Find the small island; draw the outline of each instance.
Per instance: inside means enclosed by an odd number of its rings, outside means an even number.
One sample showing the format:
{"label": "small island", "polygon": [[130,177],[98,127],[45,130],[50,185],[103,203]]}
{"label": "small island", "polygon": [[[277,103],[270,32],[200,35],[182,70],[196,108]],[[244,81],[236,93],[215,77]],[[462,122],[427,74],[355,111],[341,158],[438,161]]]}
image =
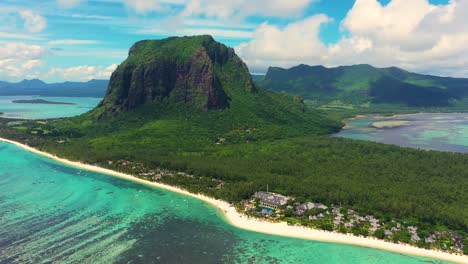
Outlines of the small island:
{"label": "small island", "polygon": [[61,105],[77,105],[74,103],[60,102],[46,101],[48,100],[38,99],[34,99],[32,100],[16,100],[12,101],[13,103],[26,104],[44,104]]}

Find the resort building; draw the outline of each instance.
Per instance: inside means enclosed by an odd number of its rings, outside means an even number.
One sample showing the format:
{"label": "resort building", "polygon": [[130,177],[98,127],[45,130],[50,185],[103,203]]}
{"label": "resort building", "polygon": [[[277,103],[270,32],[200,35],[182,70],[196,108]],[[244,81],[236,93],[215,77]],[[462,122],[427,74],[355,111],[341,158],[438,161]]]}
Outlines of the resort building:
{"label": "resort building", "polygon": [[266,207],[276,209],[283,206],[287,205],[287,202],[292,199],[290,197],[274,193],[268,192],[256,192],[253,196],[253,198],[258,199],[259,199],[260,203],[260,205]]}
{"label": "resort building", "polygon": [[329,208],[328,207],[320,203],[315,203],[309,202],[298,206],[296,209],[295,215],[297,216],[301,216],[306,212],[313,209],[321,209],[325,210]]}

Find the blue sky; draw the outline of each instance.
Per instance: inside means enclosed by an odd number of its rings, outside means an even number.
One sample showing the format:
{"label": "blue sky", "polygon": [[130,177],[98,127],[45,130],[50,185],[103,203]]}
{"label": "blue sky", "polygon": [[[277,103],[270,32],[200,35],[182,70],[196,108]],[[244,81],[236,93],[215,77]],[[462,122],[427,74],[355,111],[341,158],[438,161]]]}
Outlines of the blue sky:
{"label": "blue sky", "polygon": [[126,58],[129,47],[135,42],[142,39],[156,39],[174,35],[187,35],[210,34],[227,45],[235,48],[237,52],[247,63],[252,72],[263,73],[270,66],[290,67],[300,63],[333,66],[366,63],[381,67],[396,66],[423,73],[468,77],[468,30],[464,28],[468,22],[464,14],[468,13],[468,0],[291,0],[52,0],[3,0],[0,4],[0,80],[17,81],[24,79],[39,78],[52,82],[71,80],[87,80],[93,78],[108,78],[113,69]]}

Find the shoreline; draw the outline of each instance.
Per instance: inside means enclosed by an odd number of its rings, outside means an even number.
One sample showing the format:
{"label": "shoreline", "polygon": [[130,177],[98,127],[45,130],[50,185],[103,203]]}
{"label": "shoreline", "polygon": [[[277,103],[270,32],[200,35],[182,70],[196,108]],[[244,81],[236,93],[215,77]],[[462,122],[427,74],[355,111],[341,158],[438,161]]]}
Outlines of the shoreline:
{"label": "shoreline", "polygon": [[468,256],[448,253],[440,251],[424,249],[405,244],[397,244],[373,238],[357,237],[352,235],[313,229],[307,227],[297,226],[291,226],[284,222],[271,222],[249,217],[236,211],[235,207],[227,202],[221,200],[217,200],[201,194],[194,194],[180,188],[164,184],[144,180],[131,175],[91,165],[65,159],[49,153],[41,151],[18,142],[6,139],[0,137],[0,142],[5,142],[19,147],[30,152],[40,155],[73,167],[104,174],[173,192],[201,200],[217,208],[224,217],[228,223],[238,228],[254,232],[311,240],[351,245],[377,249],[391,252],[436,259],[458,263],[468,263]]}
{"label": "shoreline", "polygon": [[416,112],[414,113],[399,113],[387,115],[383,114],[358,114],[353,117],[349,118],[345,118],[341,121],[345,121],[347,120],[351,121],[356,120],[368,118],[383,118],[388,119],[402,117],[414,115],[436,114],[468,114],[468,112]]}
{"label": "shoreline", "polygon": [[411,122],[406,120],[387,120],[383,121],[379,121],[371,123],[370,126],[377,129],[384,129],[395,128],[403,126],[406,126],[411,124]]}

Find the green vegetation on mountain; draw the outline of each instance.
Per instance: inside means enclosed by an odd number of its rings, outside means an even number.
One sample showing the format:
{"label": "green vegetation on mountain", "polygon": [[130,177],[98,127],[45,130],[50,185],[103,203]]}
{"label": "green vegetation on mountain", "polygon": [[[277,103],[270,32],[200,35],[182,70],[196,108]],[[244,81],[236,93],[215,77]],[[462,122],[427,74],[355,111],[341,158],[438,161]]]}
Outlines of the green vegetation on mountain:
{"label": "green vegetation on mountain", "polygon": [[369,108],[370,105],[381,104],[389,104],[401,107],[455,107],[459,101],[468,98],[468,79],[439,77],[412,73],[395,67],[387,68],[377,68],[367,65],[342,66],[335,68],[326,68],[322,66],[314,66],[300,65],[289,69],[271,67],[264,78],[257,82],[262,86],[271,90],[302,96],[306,99],[314,101],[319,105],[326,105],[332,102],[339,102],[344,105],[348,104],[357,107]]}
{"label": "green vegetation on mountain", "polygon": [[339,130],[342,124],[327,117],[318,111],[305,108],[301,98],[283,95],[267,91],[255,85],[252,80],[245,64],[235,55],[234,50],[214,41],[210,35],[196,37],[172,38],[158,41],[142,41],[135,44],[130,50],[128,59],[121,64],[112,75],[107,95],[97,108],[86,115],[59,123],[64,134],[71,133],[86,134],[92,133],[105,135],[109,132],[127,131],[134,128],[140,130],[144,127],[160,128],[172,136],[181,139],[194,137],[188,130],[195,130],[203,135],[208,142],[215,142],[221,138],[231,143],[242,140],[249,141],[278,138],[308,134],[326,134]]}
{"label": "green vegetation on mountain", "polygon": [[345,205],[360,212],[383,216],[386,220],[401,219],[406,223],[422,226],[422,230],[454,230],[463,234],[468,231],[468,191],[468,159],[467,155],[421,151],[327,136],[341,127],[341,123],[320,111],[305,107],[302,98],[267,91],[253,82],[245,64],[236,56],[233,50],[215,41],[209,36],[198,36],[139,42],[132,47],[128,59],[119,66],[112,76],[106,97],[96,109],[79,117],[9,125],[7,120],[1,120],[0,136],[17,140],[64,157],[131,173],[153,181],[154,171],[171,170],[190,173],[158,178],[162,182],[179,186],[233,202],[248,198],[256,191],[265,189],[267,183],[271,191],[294,196],[298,199]]}

